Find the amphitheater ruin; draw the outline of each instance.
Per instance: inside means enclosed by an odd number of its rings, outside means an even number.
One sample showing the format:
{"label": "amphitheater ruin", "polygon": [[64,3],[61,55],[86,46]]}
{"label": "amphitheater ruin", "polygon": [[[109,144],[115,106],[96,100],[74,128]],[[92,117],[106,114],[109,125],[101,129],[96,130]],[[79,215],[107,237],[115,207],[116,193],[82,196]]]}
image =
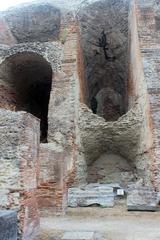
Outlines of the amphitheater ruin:
{"label": "amphitheater ruin", "polygon": [[68,209],[74,217],[74,211],[84,212],[84,226],[86,215],[93,211],[119,211],[123,205],[125,214],[131,214],[127,211],[152,211],[153,216],[160,222],[159,210],[160,192],[160,0],[51,0],[49,1],[37,1],[18,5],[0,12],[0,210],[0,240],[61,239],[65,240],[100,239],[153,240],[160,239],[160,230],[155,237],[126,237],[112,238],[97,235],[93,237],[91,231],[69,235],[60,236],[56,238],[49,236],[45,238],[36,237],[40,232],[40,220],[48,216],[56,216],[58,220],[67,213]]}

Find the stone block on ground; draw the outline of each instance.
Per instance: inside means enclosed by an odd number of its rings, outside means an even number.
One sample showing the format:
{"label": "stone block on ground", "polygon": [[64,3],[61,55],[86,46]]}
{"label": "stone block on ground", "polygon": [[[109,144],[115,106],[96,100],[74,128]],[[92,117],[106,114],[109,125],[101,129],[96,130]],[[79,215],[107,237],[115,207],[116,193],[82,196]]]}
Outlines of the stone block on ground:
{"label": "stone block on ground", "polygon": [[17,240],[17,215],[16,211],[6,210],[0,210],[0,240]]}
{"label": "stone block on ground", "polygon": [[70,188],[68,191],[68,206],[71,207],[84,207],[94,205],[99,205],[103,207],[113,207],[114,205],[114,197],[115,195],[112,187],[111,187],[101,184],[97,185],[93,185],[88,186],[88,185],[84,188],[83,189],[79,188]]}
{"label": "stone block on ground", "polygon": [[160,192],[158,192],[157,195],[157,204],[160,204]]}
{"label": "stone block on ground", "polygon": [[62,238],[62,240],[92,240],[96,239],[94,237],[94,232],[77,231],[74,232],[74,231],[72,232],[65,232]]}
{"label": "stone block on ground", "polygon": [[127,203],[127,209],[130,211],[156,211],[157,205],[157,195],[155,191],[149,187],[137,187],[133,188],[133,187],[128,190]]}

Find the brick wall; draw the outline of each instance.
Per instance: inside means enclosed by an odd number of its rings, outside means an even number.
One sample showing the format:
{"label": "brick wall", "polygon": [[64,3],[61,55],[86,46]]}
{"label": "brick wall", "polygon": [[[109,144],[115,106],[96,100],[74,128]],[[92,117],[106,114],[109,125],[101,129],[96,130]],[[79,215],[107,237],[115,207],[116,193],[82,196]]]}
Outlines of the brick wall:
{"label": "brick wall", "polygon": [[78,51],[78,30],[77,23],[72,13],[66,13],[64,12],[62,16],[61,25],[61,34],[66,34],[66,38],[64,39],[63,43],[62,64],[60,72],[56,73],[52,85],[52,89],[50,97],[49,111],[48,122],[49,120],[48,139],[49,143],[57,143],[62,146],[66,154],[66,161],[67,181],[67,185],[73,185],[76,174],[76,161],[78,153],[77,144],[76,128],[77,124],[76,116],[79,102],[79,90],[78,67],[78,61],[77,57]]}
{"label": "brick wall", "polygon": [[66,158],[66,154],[61,146],[57,146],[54,144],[50,143],[48,144],[41,144],[40,147],[39,159],[40,163],[40,173],[38,177],[38,185],[37,194],[38,206],[43,216],[45,213],[50,214],[61,214],[65,213],[67,205],[67,198],[66,177],[66,169],[65,164]]}
{"label": "brick wall", "polygon": [[159,83],[160,77],[158,72],[158,68],[160,45],[158,40],[160,37],[160,32],[157,31],[155,21],[157,4],[153,0],[139,1],[136,0],[132,2],[130,18],[130,29],[131,47],[130,51],[131,55],[130,62],[130,71],[129,90],[128,88],[129,96],[129,105],[130,109],[135,104],[140,104],[142,110],[143,116],[143,122],[142,126],[141,135],[137,151],[136,164],[141,173],[141,177],[144,178],[147,184],[152,184],[156,190],[159,188],[159,150],[160,152],[159,143],[159,120],[158,120],[160,112],[159,111]]}
{"label": "brick wall", "polygon": [[158,67],[159,69],[160,57],[160,31],[157,30],[156,25],[156,12],[158,8],[158,3],[152,0],[140,1],[135,0],[136,7],[136,11],[138,27],[138,32],[141,52],[143,64],[144,74],[145,80],[147,85],[148,99],[150,106],[148,114],[150,119],[150,128],[152,132],[153,140],[153,144],[151,154],[152,158],[149,166],[151,171],[151,180],[154,186],[157,190],[160,189],[160,161],[159,163],[160,150],[159,137],[160,139],[159,122],[160,110],[159,106],[160,102],[160,77]]}

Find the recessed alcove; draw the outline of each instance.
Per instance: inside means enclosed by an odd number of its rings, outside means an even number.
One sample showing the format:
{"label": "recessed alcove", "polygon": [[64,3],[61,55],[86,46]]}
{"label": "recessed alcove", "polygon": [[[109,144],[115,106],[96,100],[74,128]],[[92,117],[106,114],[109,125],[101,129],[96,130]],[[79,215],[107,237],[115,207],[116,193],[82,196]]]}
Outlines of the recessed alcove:
{"label": "recessed alcove", "polygon": [[16,102],[15,111],[26,111],[30,113],[39,118],[41,122],[40,126],[41,130],[41,142],[47,142],[48,120],[48,109],[52,80],[53,74],[51,66],[42,56],[36,53],[30,52],[22,52],[11,56],[7,58],[1,67],[1,72],[3,77],[3,81],[7,83],[15,94],[16,98]]}
{"label": "recessed alcove", "polygon": [[[130,10],[129,1],[121,0],[100,0],[84,6],[80,9],[78,17],[80,24],[81,42],[82,54],[84,61],[84,74],[83,87],[82,91],[86,92],[86,97],[83,101],[92,112],[84,107],[81,121],[83,122],[81,127],[82,135],[81,133],[86,165],[87,183],[99,182],[106,183],[117,182],[125,186],[130,182],[136,181],[137,177],[136,173],[135,158],[135,153],[137,150],[137,146],[139,135],[136,131],[139,127],[136,121],[135,123],[136,128],[132,124],[134,121],[132,114],[129,110],[129,101],[130,95],[129,91],[130,61],[130,47],[131,47],[129,14]],[[97,115],[103,118],[99,118],[95,115]],[[130,128],[128,133],[128,128]]]}
{"label": "recessed alcove", "polygon": [[128,95],[127,90],[128,86],[129,50],[128,28],[129,26],[128,22],[129,4],[130,3],[123,0],[108,0],[104,1],[97,1],[83,7],[79,13],[79,18],[81,29],[81,42],[84,60],[84,68],[86,83],[88,94],[87,104],[92,110],[96,114],[102,117],[107,121],[115,121],[128,111]]}

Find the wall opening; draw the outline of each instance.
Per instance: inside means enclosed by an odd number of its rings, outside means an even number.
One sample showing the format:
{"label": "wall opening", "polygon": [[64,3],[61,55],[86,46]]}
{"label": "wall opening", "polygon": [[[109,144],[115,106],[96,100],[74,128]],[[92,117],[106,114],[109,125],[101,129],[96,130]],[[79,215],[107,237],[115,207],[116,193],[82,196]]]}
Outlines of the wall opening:
{"label": "wall opening", "polygon": [[101,0],[85,6],[80,11],[78,16],[81,30],[81,43],[84,59],[85,77],[87,85],[88,97],[89,95],[88,105],[94,113],[102,117],[107,121],[116,121],[121,116],[127,112],[128,108],[127,84],[128,72],[128,20],[129,4],[123,0],[109,0],[103,1]]}
{"label": "wall opening", "polygon": [[[78,17],[80,26],[80,40],[84,62],[84,73],[86,97],[85,102],[95,115],[95,116],[89,111],[84,111],[82,118],[84,122],[80,127],[82,132],[81,136],[83,145],[86,164],[87,180],[88,183],[98,182],[105,183],[117,182],[125,186],[130,182],[136,181],[137,178],[135,165],[132,154],[135,158],[134,151],[136,148],[139,136],[130,122],[132,115],[129,111],[129,86],[130,40],[129,27],[130,1],[122,0],[100,0],[82,6],[78,13]],[[97,118],[97,115],[104,119]],[[139,128],[136,121],[137,130]],[[125,116],[121,118],[124,114]]]}
{"label": "wall opening", "polygon": [[3,72],[3,81],[7,83],[9,87],[11,87],[15,94],[16,103],[15,110],[18,111],[26,111],[30,113],[39,118],[41,122],[40,127],[41,132],[40,137],[41,142],[47,142],[48,122],[48,108],[51,88],[52,80],[53,75],[51,66],[43,57],[38,54],[30,52],[24,52],[13,55],[6,60],[1,68],[1,72]]}

